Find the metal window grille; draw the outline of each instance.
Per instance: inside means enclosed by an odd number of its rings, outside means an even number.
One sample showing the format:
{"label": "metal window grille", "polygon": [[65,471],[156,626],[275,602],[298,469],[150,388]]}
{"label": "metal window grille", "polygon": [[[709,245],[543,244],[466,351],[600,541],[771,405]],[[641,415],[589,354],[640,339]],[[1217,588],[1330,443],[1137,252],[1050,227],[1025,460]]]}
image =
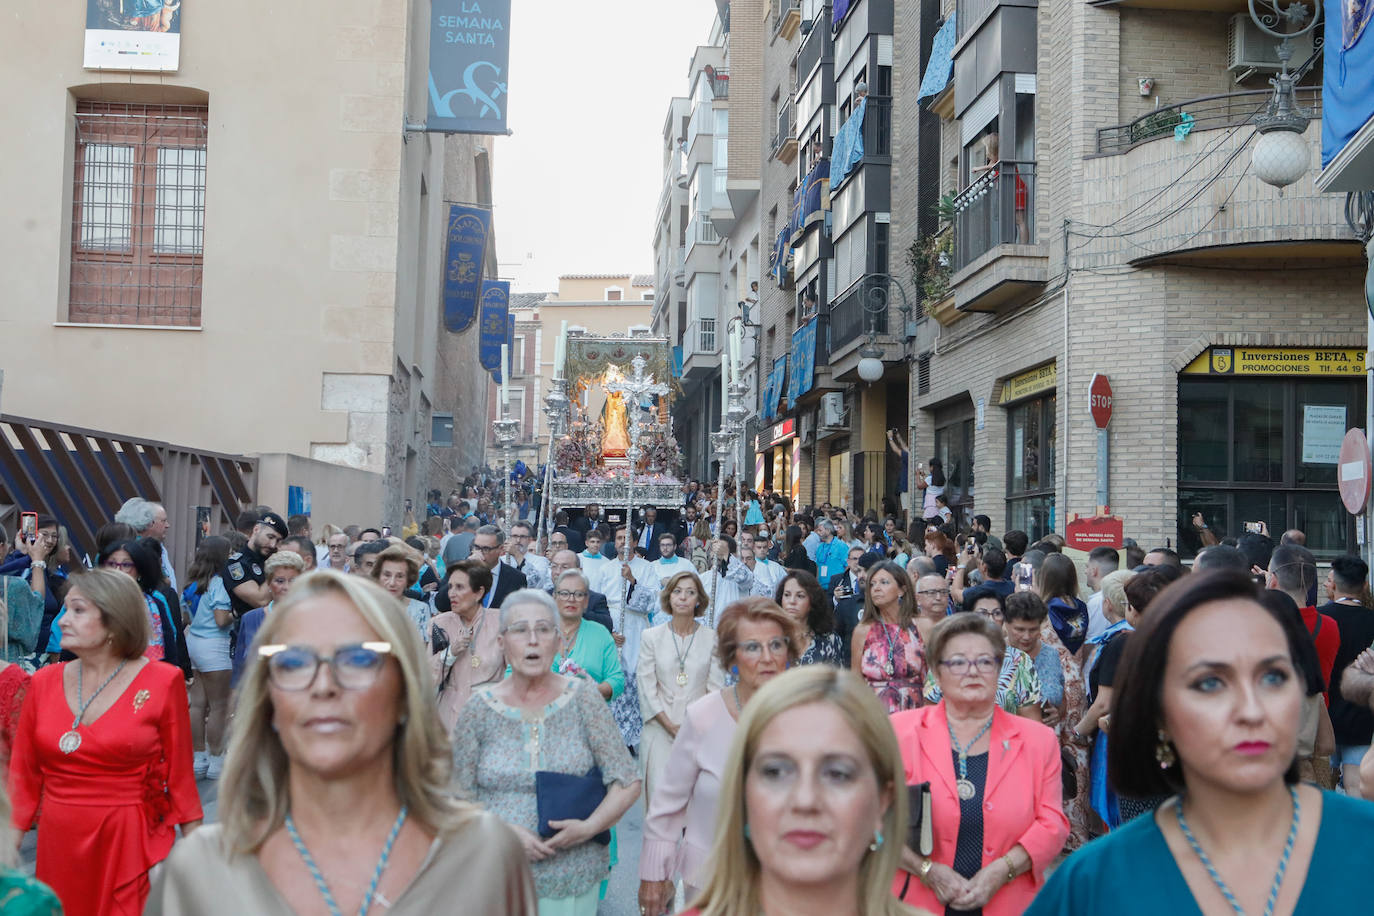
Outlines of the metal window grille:
{"label": "metal window grille", "polygon": [[82,101],[76,111],[73,223],[68,321],[85,323],[198,326],[200,322],[203,262],[208,110],[201,106],[166,106]]}

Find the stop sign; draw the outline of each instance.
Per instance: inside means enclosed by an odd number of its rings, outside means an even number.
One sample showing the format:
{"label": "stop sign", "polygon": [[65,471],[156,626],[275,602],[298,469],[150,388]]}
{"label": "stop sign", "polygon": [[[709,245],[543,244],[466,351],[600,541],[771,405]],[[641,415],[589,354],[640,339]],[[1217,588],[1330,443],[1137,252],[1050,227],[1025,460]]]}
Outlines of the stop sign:
{"label": "stop sign", "polygon": [[1347,431],[1341,446],[1338,459],[1338,488],[1344,505],[1350,513],[1358,515],[1364,511],[1368,499],[1371,475],[1371,460],[1368,442],[1362,430],[1354,428]]}
{"label": "stop sign", "polygon": [[1094,374],[1089,387],[1089,402],[1090,412],[1095,424],[1098,429],[1107,429],[1111,418],[1113,403],[1113,392],[1107,376],[1100,374]]}

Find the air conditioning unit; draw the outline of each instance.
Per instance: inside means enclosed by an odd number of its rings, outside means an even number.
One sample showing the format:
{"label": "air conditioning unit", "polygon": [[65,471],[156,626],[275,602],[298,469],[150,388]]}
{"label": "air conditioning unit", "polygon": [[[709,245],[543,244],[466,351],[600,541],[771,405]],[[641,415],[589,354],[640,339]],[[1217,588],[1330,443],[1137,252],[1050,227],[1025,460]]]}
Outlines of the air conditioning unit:
{"label": "air conditioning unit", "polygon": [[[1264,32],[1252,21],[1247,13],[1238,13],[1230,17],[1228,31],[1228,70],[1234,74],[1241,74],[1238,79],[1253,72],[1280,72],[1281,66],[1277,51],[1280,40]],[[1289,67],[1296,68],[1312,55],[1314,48],[1314,33],[1310,32],[1293,40],[1293,53]]]}
{"label": "air conditioning unit", "polygon": [[847,427],[847,413],[844,406],[844,392],[831,392],[823,395],[820,404],[820,426],[825,427]]}

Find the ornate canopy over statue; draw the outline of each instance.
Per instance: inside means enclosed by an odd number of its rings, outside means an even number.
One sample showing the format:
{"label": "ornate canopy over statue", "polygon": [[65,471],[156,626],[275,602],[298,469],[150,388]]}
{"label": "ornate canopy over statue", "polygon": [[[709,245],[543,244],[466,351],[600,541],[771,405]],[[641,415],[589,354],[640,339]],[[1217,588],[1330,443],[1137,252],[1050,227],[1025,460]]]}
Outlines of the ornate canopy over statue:
{"label": "ornate canopy over statue", "polygon": [[672,374],[672,350],[665,338],[568,336],[563,377],[567,380],[569,420],[567,431],[552,446],[552,495],[555,503],[566,506],[596,502],[612,505],[626,502],[633,496],[637,502],[675,506],[680,498],[679,468],[682,454],[672,433],[669,400],[681,390]]}

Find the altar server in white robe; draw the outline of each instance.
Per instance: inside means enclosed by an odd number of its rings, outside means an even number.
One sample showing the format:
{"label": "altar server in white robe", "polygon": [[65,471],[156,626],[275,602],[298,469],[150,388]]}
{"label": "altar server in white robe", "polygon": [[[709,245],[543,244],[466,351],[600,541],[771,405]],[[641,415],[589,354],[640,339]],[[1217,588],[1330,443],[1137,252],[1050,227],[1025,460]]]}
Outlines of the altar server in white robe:
{"label": "altar server in white robe", "polygon": [[765,555],[755,553],[755,536],[752,530],[744,529],[739,538],[740,559],[753,575],[754,585],[750,594],[774,599],[778,586],[786,576],[787,570],[779,563],[769,561]]}

